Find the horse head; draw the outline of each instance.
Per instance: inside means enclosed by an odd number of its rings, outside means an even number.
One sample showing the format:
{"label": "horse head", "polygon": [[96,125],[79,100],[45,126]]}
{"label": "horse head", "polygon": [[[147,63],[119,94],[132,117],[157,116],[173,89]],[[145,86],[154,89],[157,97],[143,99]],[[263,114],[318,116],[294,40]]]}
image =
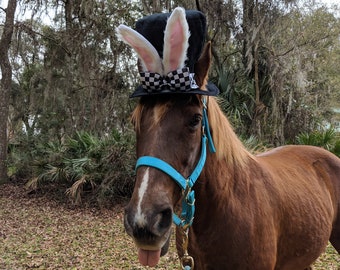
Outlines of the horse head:
{"label": "horse head", "polygon": [[[212,86],[207,84],[207,76],[211,60],[211,45],[208,43],[197,50],[200,55],[192,61],[188,55],[188,46],[196,50],[195,37],[195,31],[189,28],[186,16],[198,17],[202,21],[201,13],[197,12],[188,15],[182,8],[176,8],[165,22],[165,27],[160,34],[156,32],[152,35],[164,34],[164,47],[161,53],[147,39],[141,34],[122,24],[116,29],[120,38],[137,52],[139,59],[142,84],[132,96],[141,96],[139,103],[133,113],[132,119],[135,126],[137,141],[137,158],[148,157],[156,158],[158,162],[168,165],[179,175],[180,181],[172,181],[177,177],[170,174],[158,166],[142,163],[137,166],[135,187],[130,201],[125,211],[124,225],[127,232],[134,240],[139,250],[139,259],[142,264],[152,266],[157,264],[160,256],[165,254],[168,248],[172,222],[176,211],[180,206],[185,183],[193,171],[201,170],[202,168],[197,169],[198,164],[202,163],[202,154],[205,150],[203,124],[204,126],[204,103],[209,95],[214,95],[219,91]],[[188,62],[195,62],[189,69]],[[153,22],[152,27],[158,27],[157,23]],[[189,36],[194,37],[189,44]],[[163,54],[163,59],[158,55]],[[195,74],[191,73],[194,68]]]}

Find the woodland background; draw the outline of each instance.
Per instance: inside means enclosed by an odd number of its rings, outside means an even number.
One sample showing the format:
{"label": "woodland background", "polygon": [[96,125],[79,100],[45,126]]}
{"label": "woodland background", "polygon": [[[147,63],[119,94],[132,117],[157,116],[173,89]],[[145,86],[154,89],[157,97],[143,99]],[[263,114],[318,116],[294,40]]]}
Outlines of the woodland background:
{"label": "woodland background", "polygon": [[136,55],[115,37],[115,27],[122,23],[133,27],[137,19],[156,12],[170,11],[179,5],[189,9],[197,9],[206,14],[208,25],[207,40],[212,40],[213,62],[210,78],[220,89],[221,104],[238,134],[251,149],[256,150],[291,143],[317,144],[340,155],[340,142],[338,138],[340,103],[340,35],[339,7],[335,6],[330,7],[316,1],[248,0],[204,0],[188,1],[162,0],[158,1],[144,0],[129,1],[123,0],[8,0],[8,5],[0,9],[0,60],[1,74],[0,97],[0,182],[24,182],[32,190],[59,191],[61,196],[67,195],[73,202],[81,203],[85,197],[102,206],[109,205],[129,196],[133,187],[134,145],[134,132],[128,119],[136,101],[128,98],[138,83]]}

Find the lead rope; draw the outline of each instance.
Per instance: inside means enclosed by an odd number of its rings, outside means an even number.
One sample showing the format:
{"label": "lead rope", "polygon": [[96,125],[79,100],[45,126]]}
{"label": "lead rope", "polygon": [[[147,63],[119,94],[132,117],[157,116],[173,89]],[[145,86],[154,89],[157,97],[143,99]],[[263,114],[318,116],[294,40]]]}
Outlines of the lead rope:
{"label": "lead rope", "polygon": [[[193,257],[188,254],[188,246],[189,238],[188,233],[189,235],[189,229],[192,223],[192,220],[191,222],[179,227],[180,233],[182,237],[182,247],[183,255],[180,260],[181,266],[183,270],[193,270],[194,268],[194,261]],[[184,193],[184,201],[185,199],[187,204],[188,203],[192,204],[192,206],[194,206],[195,200],[188,202],[189,197],[188,196],[189,193],[191,193],[191,189],[188,185]]]}

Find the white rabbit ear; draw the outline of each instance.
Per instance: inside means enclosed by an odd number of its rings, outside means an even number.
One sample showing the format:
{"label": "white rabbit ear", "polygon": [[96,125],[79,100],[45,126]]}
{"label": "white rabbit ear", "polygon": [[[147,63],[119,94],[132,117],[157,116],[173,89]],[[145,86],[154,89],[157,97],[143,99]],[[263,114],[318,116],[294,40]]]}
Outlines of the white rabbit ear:
{"label": "white rabbit ear", "polygon": [[121,40],[133,48],[136,52],[142,64],[143,70],[144,71],[156,72],[163,75],[163,70],[161,58],[159,56],[157,51],[151,43],[140,34],[126,25],[119,25],[116,29],[117,35]]}
{"label": "white rabbit ear", "polygon": [[164,73],[166,74],[171,71],[184,67],[184,64],[187,57],[187,50],[189,46],[188,42],[190,35],[188,24],[186,18],[185,10],[179,7],[174,10],[169,18],[165,29],[164,40],[163,57]]}

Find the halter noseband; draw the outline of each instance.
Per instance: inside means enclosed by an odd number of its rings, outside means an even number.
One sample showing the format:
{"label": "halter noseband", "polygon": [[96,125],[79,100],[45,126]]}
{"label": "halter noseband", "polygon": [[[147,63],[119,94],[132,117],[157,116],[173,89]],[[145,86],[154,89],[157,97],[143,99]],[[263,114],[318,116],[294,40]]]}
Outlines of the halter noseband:
{"label": "halter noseband", "polygon": [[204,96],[202,99],[203,107],[202,130],[201,155],[199,160],[195,168],[191,174],[188,178],[183,177],[179,172],[166,162],[158,158],[150,156],[143,156],[138,159],[135,167],[136,171],[140,166],[147,166],[155,168],[167,174],[179,185],[182,190],[183,194],[182,201],[182,211],[179,218],[178,214],[173,213],[173,222],[178,226],[183,228],[187,228],[192,225],[195,209],[195,195],[193,190],[191,190],[202,171],[205,164],[207,154],[206,149],[207,139],[209,146],[210,152],[214,153],[216,152],[210,131],[209,126],[207,114],[207,108],[206,99]]}

